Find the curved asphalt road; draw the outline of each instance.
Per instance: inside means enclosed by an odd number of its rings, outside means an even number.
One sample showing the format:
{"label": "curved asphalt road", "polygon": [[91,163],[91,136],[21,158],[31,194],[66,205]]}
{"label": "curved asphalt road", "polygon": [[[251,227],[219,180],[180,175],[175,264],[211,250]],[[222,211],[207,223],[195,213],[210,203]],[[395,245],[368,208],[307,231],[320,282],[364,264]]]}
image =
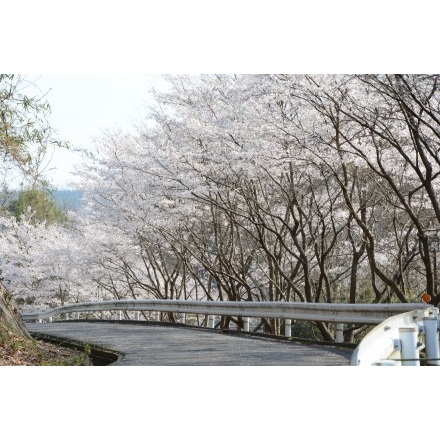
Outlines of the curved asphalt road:
{"label": "curved asphalt road", "polygon": [[309,345],[296,342],[274,340],[258,337],[225,334],[218,331],[180,326],[152,325],[141,325],[132,323],[84,322],[67,321],[48,323],[27,323],[26,326],[30,332],[78,341],[109,349],[121,354],[119,360],[110,365],[117,366],[316,366],[327,366],[348,365],[352,354],[352,350],[335,347],[316,345]]}

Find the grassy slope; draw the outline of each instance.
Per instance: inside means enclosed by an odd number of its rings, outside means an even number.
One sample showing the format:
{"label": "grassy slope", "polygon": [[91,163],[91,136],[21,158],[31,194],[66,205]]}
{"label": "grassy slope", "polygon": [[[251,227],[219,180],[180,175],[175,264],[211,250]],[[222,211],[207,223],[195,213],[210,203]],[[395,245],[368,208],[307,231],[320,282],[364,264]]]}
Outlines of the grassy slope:
{"label": "grassy slope", "polygon": [[0,366],[80,366],[89,365],[89,357],[84,353],[50,344],[24,338],[19,336],[5,325],[0,323]]}

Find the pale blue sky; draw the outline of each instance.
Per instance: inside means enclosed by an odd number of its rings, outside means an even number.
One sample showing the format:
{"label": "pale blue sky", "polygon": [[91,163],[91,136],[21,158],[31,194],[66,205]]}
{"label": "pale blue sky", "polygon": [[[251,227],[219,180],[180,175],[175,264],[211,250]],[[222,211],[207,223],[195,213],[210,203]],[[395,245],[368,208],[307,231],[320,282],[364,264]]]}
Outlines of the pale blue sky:
{"label": "pale blue sky", "polygon": [[[47,93],[46,98],[52,109],[50,121],[52,126],[58,133],[60,138],[78,147],[89,147],[94,136],[99,136],[101,130],[117,126],[129,130],[133,128],[133,124],[141,117],[152,84],[157,84],[158,78],[154,75],[130,74],[27,74],[27,79],[34,81],[42,93]],[[56,169],[47,174],[54,186],[61,187],[68,186],[73,177],[70,173],[74,169],[74,165],[81,158],[76,154],[60,150],[55,153],[50,165]]]}

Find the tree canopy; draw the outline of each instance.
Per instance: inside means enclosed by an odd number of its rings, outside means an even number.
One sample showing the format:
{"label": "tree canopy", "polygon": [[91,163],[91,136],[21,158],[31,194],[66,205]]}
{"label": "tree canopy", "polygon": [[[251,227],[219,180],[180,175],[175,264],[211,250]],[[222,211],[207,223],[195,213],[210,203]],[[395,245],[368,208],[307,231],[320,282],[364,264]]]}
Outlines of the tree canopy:
{"label": "tree canopy", "polygon": [[45,154],[50,146],[63,145],[56,137],[55,133],[49,122],[50,106],[44,95],[29,95],[25,92],[30,90],[32,85],[23,75],[7,74],[0,74],[0,153],[2,160],[1,164],[4,168],[8,164],[18,168],[22,174],[35,181],[42,178],[40,166]]}
{"label": "tree canopy", "polygon": [[[2,190],[0,197],[0,205],[5,205],[7,197],[2,195],[9,195],[8,184],[18,175],[32,183],[45,183],[41,171],[41,165],[47,150],[51,145],[60,145],[48,121],[50,107],[43,96],[30,96],[25,92],[30,83],[23,76],[11,74],[0,74],[0,175]],[[12,208],[14,214],[18,216],[26,209],[25,204],[29,203],[37,209],[36,219],[43,215],[47,221],[53,221],[60,214],[50,206],[50,200],[44,197],[42,193],[34,190],[30,190],[21,194],[19,200],[13,203]],[[10,328],[21,333],[25,338],[29,336],[20,322],[18,309],[14,304],[10,311],[8,305],[13,303],[11,294],[0,284],[0,320]],[[3,243],[2,250],[0,272],[0,282],[7,282],[8,264],[12,263],[5,256],[8,252]],[[2,227],[0,238],[5,238],[4,227]],[[20,262],[15,262],[16,266],[20,266]],[[0,217],[0,221],[6,220]]]}
{"label": "tree canopy", "polygon": [[[183,75],[165,76],[170,88],[155,95],[135,133],[114,130],[102,133],[81,173],[85,207],[75,215],[74,227],[66,228],[59,224],[32,224],[31,220],[4,219],[0,232],[5,264],[3,277],[33,308],[89,298],[123,298],[196,299],[242,301],[284,301],[354,303],[421,302],[424,291],[430,294],[433,306],[440,302],[438,255],[440,240],[440,75]],[[255,326],[279,334],[280,320],[261,320]],[[323,339],[333,339],[332,324],[316,324]],[[348,341],[363,330],[361,326],[351,326],[344,332]],[[222,326],[230,326],[230,318],[224,318]]]}
{"label": "tree canopy", "polygon": [[8,208],[12,215],[19,221],[21,216],[27,213],[30,217],[33,223],[44,222],[47,224],[60,223],[67,221],[67,215],[58,206],[54,198],[46,190],[35,188],[29,188],[19,192],[18,198],[10,202]]}

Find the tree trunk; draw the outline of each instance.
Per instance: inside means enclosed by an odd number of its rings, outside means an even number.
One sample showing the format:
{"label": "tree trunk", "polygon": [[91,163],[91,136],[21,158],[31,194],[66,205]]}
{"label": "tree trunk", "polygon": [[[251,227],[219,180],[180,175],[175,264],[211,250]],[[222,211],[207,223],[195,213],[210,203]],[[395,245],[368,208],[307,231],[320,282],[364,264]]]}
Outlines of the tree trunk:
{"label": "tree trunk", "polygon": [[23,337],[31,339],[31,337],[23,323],[19,309],[13,298],[11,293],[0,283],[0,324],[4,324],[17,334]]}

